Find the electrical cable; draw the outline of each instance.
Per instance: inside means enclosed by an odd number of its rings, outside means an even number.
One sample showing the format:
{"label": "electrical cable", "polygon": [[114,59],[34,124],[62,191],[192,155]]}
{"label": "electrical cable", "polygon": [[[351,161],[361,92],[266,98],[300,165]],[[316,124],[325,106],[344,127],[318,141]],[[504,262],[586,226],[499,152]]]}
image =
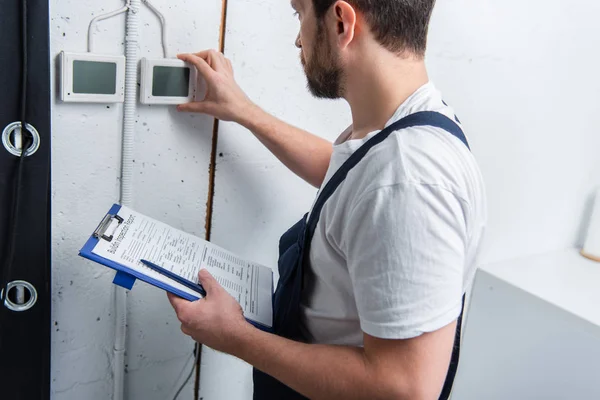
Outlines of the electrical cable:
{"label": "electrical cable", "polygon": [[[189,381],[193,373],[195,367],[195,363],[193,361],[192,366],[186,378],[183,382],[178,388],[174,395],[172,396],[171,400],[176,400],[183,389]],[[194,351],[187,360],[180,374],[181,377],[185,371],[187,364],[191,361],[189,360],[193,360],[195,353],[195,349]]]}
{"label": "electrical cable", "polygon": [[177,392],[174,397],[173,400],[176,400],[179,395],[191,377],[194,370],[194,366],[193,366],[188,375],[186,379]]}
{"label": "electrical cable", "polygon": [[94,52],[93,45],[93,33],[96,27],[97,23],[103,20],[111,18],[124,13],[128,11],[130,6],[130,0],[127,0],[125,6],[117,10],[100,15],[92,19],[89,25],[88,30],[88,52],[92,53]]}
{"label": "electrical cable", "polygon": [[[120,15],[128,11],[130,7],[130,0],[127,0],[125,6],[119,9],[100,15],[92,19],[88,28],[88,52],[92,53],[94,52],[93,41],[93,34],[98,22]],[[164,58],[168,58],[167,33],[167,23],[163,14],[152,4],[147,0],[142,0],[145,5],[158,17],[161,25],[161,39]]]}
{"label": "electrical cable", "polygon": [[153,5],[147,0],[141,0],[158,18],[160,22],[161,26],[161,38],[163,53],[164,58],[168,58],[167,41],[167,23],[165,18],[163,14]]}
{"label": "electrical cable", "polygon": [[[17,237],[19,224],[19,218],[21,210],[22,181],[24,166],[27,155],[27,151],[31,143],[32,139],[26,127],[28,70],[27,4],[27,0],[22,0],[21,31],[21,37],[22,57],[20,117],[21,127],[21,154],[18,160],[14,188],[14,194],[11,207],[11,216],[8,243],[8,250],[1,276],[0,287],[0,314],[4,315],[5,310],[4,303],[8,295],[8,285],[14,265],[14,261],[16,250]],[[0,338],[0,348],[1,346],[1,336]]]}
{"label": "electrical cable", "polygon": [[195,353],[194,367],[191,371],[196,371],[195,375],[194,386],[194,400],[198,400],[200,389],[200,374],[201,370],[202,352],[202,345],[196,342],[194,346],[194,355]]}

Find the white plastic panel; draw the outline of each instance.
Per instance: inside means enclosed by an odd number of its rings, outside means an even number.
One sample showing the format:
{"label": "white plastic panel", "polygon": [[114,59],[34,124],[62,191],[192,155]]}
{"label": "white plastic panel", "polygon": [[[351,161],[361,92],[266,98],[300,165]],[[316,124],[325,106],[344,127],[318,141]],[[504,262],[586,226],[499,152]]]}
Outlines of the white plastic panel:
{"label": "white plastic panel", "polygon": [[140,102],[144,104],[162,104],[166,105],[181,104],[193,101],[195,97],[198,78],[196,68],[178,59],[153,59],[143,58],[140,63],[141,65],[141,71]]}
{"label": "white plastic panel", "polygon": [[540,399],[549,400],[600,399],[600,386],[596,383],[600,373],[600,326],[595,325],[500,279],[484,271],[479,271],[473,291],[464,333],[460,364],[451,400],[527,400]]}
{"label": "white plastic panel", "polygon": [[62,51],[60,55],[60,99],[64,102],[113,103],[120,103],[124,102],[125,64],[125,57],[121,55],[106,55],[87,53],[73,53]]}

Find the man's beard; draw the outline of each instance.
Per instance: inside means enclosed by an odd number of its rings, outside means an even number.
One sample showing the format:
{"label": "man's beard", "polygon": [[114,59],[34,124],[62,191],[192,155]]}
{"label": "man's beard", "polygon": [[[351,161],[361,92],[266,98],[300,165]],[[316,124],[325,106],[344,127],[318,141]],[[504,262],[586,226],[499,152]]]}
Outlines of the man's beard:
{"label": "man's beard", "polygon": [[307,86],[310,91],[316,98],[337,99],[343,96],[342,80],[343,74],[337,59],[329,47],[329,43],[325,34],[324,27],[319,26],[315,43],[310,59],[307,63],[302,56],[301,60],[307,79]]}

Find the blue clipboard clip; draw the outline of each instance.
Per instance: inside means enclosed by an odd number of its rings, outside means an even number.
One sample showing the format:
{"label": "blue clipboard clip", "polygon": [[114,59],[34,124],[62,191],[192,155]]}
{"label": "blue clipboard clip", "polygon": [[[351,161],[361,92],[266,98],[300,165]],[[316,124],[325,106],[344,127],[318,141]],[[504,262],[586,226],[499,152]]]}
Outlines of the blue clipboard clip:
{"label": "blue clipboard clip", "polygon": [[199,284],[197,284],[182,277],[147,260],[139,260],[145,265],[153,270],[158,272],[163,275],[193,290],[198,293],[204,297],[206,296],[206,292],[204,288]]}

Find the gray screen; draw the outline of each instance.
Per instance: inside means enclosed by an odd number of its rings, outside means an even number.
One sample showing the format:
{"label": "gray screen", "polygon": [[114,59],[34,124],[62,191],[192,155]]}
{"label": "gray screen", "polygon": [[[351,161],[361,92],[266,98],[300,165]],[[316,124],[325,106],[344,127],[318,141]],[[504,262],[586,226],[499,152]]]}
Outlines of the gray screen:
{"label": "gray screen", "polygon": [[73,92],[84,94],[105,94],[109,95],[116,94],[117,67],[116,63],[110,62],[84,61],[76,60],[73,63]]}
{"label": "gray screen", "polygon": [[153,71],[152,95],[154,96],[167,97],[187,97],[189,90],[190,69],[187,67],[176,67],[154,66]]}

